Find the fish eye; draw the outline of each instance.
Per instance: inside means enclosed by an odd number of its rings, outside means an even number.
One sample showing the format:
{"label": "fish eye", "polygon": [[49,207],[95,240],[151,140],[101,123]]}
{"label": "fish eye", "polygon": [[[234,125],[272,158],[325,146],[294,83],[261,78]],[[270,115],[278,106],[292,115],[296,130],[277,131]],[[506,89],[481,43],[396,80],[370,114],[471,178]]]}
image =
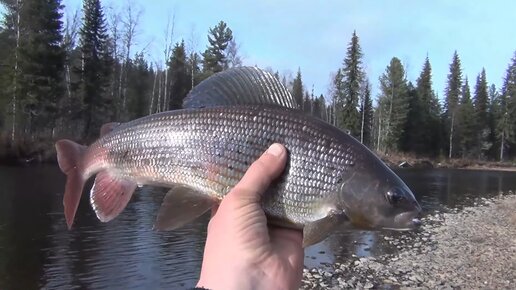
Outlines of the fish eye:
{"label": "fish eye", "polygon": [[387,191],[385,195],[389,203],[394,206],[399,205],[405,198],[403,193],[400,189],[394,188],[394,189]]}

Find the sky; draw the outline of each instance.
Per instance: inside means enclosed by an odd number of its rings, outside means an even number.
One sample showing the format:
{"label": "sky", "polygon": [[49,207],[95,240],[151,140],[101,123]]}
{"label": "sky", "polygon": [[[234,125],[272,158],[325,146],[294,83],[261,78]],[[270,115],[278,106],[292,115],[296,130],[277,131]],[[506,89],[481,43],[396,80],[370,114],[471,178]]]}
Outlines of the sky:
{"label": "sky", "polygon": [[[353,30],[357,33],[364,57],[363,64],[368,77],[373,85],[373,96],[378,95],[378,79],[394,56],[398,57],[406,68],[408,80],[415,82],[421,70],[425,57],[429,57],[432,66],[434,90],[442,98],[453,53],[456,49],[462,62],[463,76],[467,76],[473,92],[477,75],[485,67],[488,82],[500,87],[508,65],[516,50],[516,26],[515,21],[516,1],[448,1],[444,0],[424,1],[376,1],[372,0],[352,1],[276,1],[272,0],[252,1],[238,0],[200,1],[146,0],[112,1],[104,0],[103,5],[107,14],[120,8],[126,3],[131,3],[134,10],[142,9],[135,50],[144,50],[149,60],[163,63],[166,28],[171,19],[175,19],[174,42],[184,39],[186,44],[198,51],[204,51],[206,47],[208,30],[223,19],[232,30],[245,64],[265,68],[269,67],[281,74],[295,74],[300,67],[305,87],[316,94],[327,94],[331,85],[331,77],[342,64]],[[72,12],[82,6],[80,0],[63,0],[67,12]]]}

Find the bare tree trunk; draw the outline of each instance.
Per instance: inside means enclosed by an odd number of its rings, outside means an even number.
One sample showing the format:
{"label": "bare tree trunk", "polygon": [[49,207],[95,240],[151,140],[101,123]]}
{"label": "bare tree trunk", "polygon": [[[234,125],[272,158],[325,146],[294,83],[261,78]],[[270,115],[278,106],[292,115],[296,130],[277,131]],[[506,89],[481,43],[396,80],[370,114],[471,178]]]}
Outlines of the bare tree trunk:
{"label": "bare tree trunk", "polygon": [[379,108],[378,111],[378,128],[377,145],[377,151],[380,152],[381,152],[380,147],[381,141],[380,143],[382,131],[381,129],[382,127],[382,121],[381,108]]}
{"label": "bare tree trunk", "polygon": [[505,129],[502,129],[501,137],[500,154],[500,162],[503,162],[504,156],[505,137]]}
{"label": "bare tree trunk", "polygon": [[449,156],[447,156],[451,159],[452,157],[453,147],[453,143],[454,125],[455,114],[456,113],[452,112],[451,124],[449,140]]}
{"label": "bare tree trunk", "polygon": [[152,114],[152,111],[154,100],[156,86],[158,74],[158,73],[157,69],[154,74],[153,86],[151,95],[150,100],[149,111],[149,115]]}
{"label": "bare tree trunk", "polygon": [[165,76],[164,85],[163,92],[164,90],[163,103],[163,111],[167,110],[167,106],[166,105],[168,101],[167,99],[168,97],[168,69],[167,64],[170,59],[171,55],[173,38],[174,34],[175,24],[175,12],[172,16],[172,21],[169,16],[169,18],[167,23],[167,27],[165,33],[165,38],[164,61],[165,67],[164,65]]}
{"label": "bare tree trunk", "polygon": [[136,34],[136,29],[142,12],[141,7],[134,15],[132,8],[134,5],[132,1],[127,3],[126,18],[124,22],[125,26],[124,37],[125,51],[126,53],[124,63],[122,67],[120,79],[121,83],[122,105],[122,109],[125,115],[126,112],[127,94],[127,79],[128,75],[127,70],[129,64],[130,56],[130,52],[133,45]]}
{"label": "bare tree trunk", "polygon": [[360,141],[363,145],[364,141],[364,134],[365,116],[365,103],[363,99],[362,101],[361,108],[362,108],[361,128],[361,134]]}
{"label": "bare tree trunk", "polygon": [[193,26],[192,25],[190,33],[190,37],[188,41],[188,47],[190,58],[191,81],[191,88],[192,90],[195,84],[195,61],[194,59],[197,48],[197,45],[198,41],[195,32],[195,27]]}
{"label": "bare tree trunk", "polygon": [[[117,77],[117,68],[119,64],[119,41],[120,37],[119,32],[120,14],[118,11],[114,11],[110,18],[111,23],[110,24],[112,38],[113,44],[113,52],[114,64],[112,69],[111,86],[110,84],[111,90],[111,99],[117,101],[115,108],[116,111],[115,116],[117,119],[120,118],[120,101],[120,97],[121,93],[120,88],[120,80],[121,76],[119,74]],[[118,84],[116,83],[118,78]]]}
{"label": "bare tree trunk", "polygon": [[17,109],[16,105],[18,101],[17,95],[17,91],[18,87],[17,87],[19,63],[18,62],[18,54],[20,42],[20,12],[22,5],[21,0],[16,0],[16,37],[15,60],[14,69],[13,82],[13,86],[12,109],[12,124],[11,141],[14,145],[15,140],[16,130],[16,119]]}
{"label": "bare tree trunk", "polygon": [[[66,111],[68,118],[72,113],[72,101],[71,74],[71,56],[72,52],[75,47],[76,42],[78,34],[79,16],[79,10],[75,10],[75,11],[72,17],[67,17],[65,29],[65,36],[63,40],[63,46],[65,47],[66,59],[64,66],[65,70],[65,85],[68,101],[66,105]],[[70,122],[63,122],[61,125],[61,129],[68,133],[71,132],[70,127]]]}
{"label": "bare tree trunk", "polygon": [[156,113],[161,112],[161,98],[162,82],[162,78],[160,73],[159,75],[158,92],[157,104],[157,108]]}

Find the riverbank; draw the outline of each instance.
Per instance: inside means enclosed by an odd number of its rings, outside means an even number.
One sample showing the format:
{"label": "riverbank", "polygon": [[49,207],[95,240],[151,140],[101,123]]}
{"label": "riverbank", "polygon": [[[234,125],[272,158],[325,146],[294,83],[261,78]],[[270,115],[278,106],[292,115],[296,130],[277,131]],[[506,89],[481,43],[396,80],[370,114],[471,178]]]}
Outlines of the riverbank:
{"label": "riverbank", "polygon": [[337,263],[325,268],[304,269],[302,289],[421,289],[513,289],[516,282],[516,195],[511,194],[489,199],[479,199],[474,206],[461,209],[451,209],[445,213],[439,212],[429,215],[423,219],[423,225],[421,231],[402,234],[398,239],[385,236],[381,242],[390,244],[399,250],[396,254],[364,258],[354,257],[348,261]]}
{"label": "riverbank", "polygon": [[450,159],[446,158],[434,158],[416,157],[411,154],[405,154],[401,153],[395,154],[377,154],[390,168],[446,168],[465,169],[488,170],[511,171],[516,171],[516,163],[508,161],[504,162],[458,158],[454,158]]}

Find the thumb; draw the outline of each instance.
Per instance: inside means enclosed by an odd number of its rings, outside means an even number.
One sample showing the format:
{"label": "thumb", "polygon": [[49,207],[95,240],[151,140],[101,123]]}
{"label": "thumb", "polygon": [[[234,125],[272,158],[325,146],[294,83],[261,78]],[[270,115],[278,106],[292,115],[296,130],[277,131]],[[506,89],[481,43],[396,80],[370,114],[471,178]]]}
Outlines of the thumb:
{"label": "thumb", "polygon": [[260,158],[253,163],[246,172],[244,176],[228,195],[236,194],[240,197],[246,197],[259,202],[262,193],[266,191],[272,181],[276,178],[283,172],[287,158],[287,151],[283,145],[276,143],[274,143],[262,154]]}

